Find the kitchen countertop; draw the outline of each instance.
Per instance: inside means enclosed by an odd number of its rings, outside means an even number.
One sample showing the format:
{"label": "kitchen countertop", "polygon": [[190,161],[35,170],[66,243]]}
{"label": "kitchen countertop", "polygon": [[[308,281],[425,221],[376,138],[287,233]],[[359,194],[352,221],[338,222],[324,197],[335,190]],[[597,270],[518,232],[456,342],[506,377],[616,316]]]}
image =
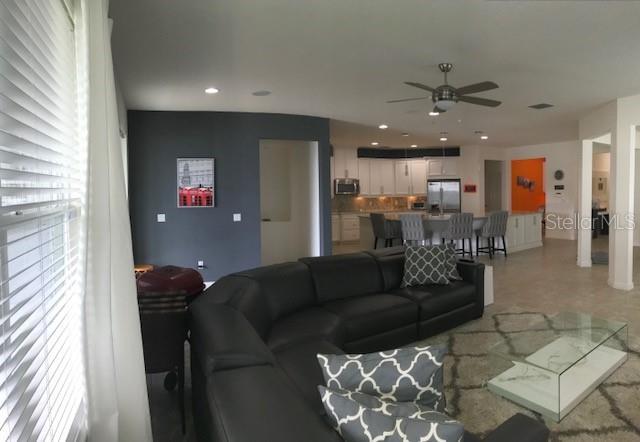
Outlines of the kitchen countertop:
{"label": "kitchen countertop", "polygon": [[[402,210],[400,211],[382,211],[360,212],[354,213],[361,217],[369,217],[370,213],[382,213],[386,215],[391,215],[389,219],[397,218],[397,215],[406,214],[422,213],[427,218],[436,220],[439,219],[448,219],[452,213],[446,213],[442,216],[437,214],[429,214],[423,211],[414,211]],[[521,216],[542,213],[535,211],[512,211],[508,213],[511,216]],[[486,218],[489,214],[481,210],[481,212],[472,212],[475,218]]]}

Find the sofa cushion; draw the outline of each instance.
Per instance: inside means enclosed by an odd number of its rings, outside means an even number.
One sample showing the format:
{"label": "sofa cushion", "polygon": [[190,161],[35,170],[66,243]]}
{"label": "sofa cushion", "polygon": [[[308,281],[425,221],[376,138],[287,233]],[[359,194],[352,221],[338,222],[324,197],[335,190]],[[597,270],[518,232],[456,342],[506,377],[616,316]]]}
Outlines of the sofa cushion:
{"label": "sofa cushion", "polygon": [[310,273],[308,267],[299,262],[290,262],[262,267],[237,273],[235,275],[248,278],[256,282],[259,286],[270,312],[271,319],[275,320],[302,309],[316,304],[316,297]]}
{"label": "sofa cushion", "polygon": [[340,317],[343,321],[346,333],[346,342],[357,340],[361,338],[371,336],[418,322],[418,305],[412,301],[403,297],[384,293],[382,294],[374,294],[337,300],[322,304],[324,308]]}
{"label": "sofa cushion", "polygon": [[322,442],[339,442],[340,438],[324,419],[310,408],[295,386],[279,368],[271,366],[257,366],[215,372],[206,379],[206,397],[210,407],[210,415],[203,415],[203,410],[199,409],[193,411],[199,421],[208,420],[214,434],[198,435],[198,440],[212,440],[224,442],[257,441],[300,442],[302,434],[305,441]]}
{"label": "sofa cushion", "polygon": [[190,310],[191,344],[198,349],[198,362],[200,363],[202,372],[207,375],[213,372],[237,367],[274,364],[274,359],[272,353],[242,313],[226,305],[212,302],[211,295],[205,295],[194,301]]}
{"label": "sofa cushion", "polygon": [[453,281],[448,285],[426,285],[400,288],[392,291],[392,293],[405,297],[419,303],[420,307],[420,320],[429,319],[454,310],[458,308],[472,303],[476,301],[476,289],[475,285],[462,281]]}
{"label": "sofa cushion", "polygon": [[321,303],[333,300],[379,292],[383,290],[382,278],[379,271],[377,263],[373,257],[365,253],[356,253],[352,254],[305,258],[300,259],[310,268],[318,299]]}
{"label": "sofa cushion", "polygon": [[317,358],[322,370],[326,387],[331,388],[359,392],[398,402],[414,402],[441,412],[445,409],[445,404],[443,373],[444,357],[446,353],[446,347],[439,345],[401,348],[382,352],[354,355],[318,354]]}
{"label": "sofa cushion", "polygon": [[346,442],[366,442],[374,440],[405,441],[403,440],[430,442],[460,442],[464,434],[464,429],[461,423],[444,414],[433,411],[425,413],[419,417],[409,417],[402,415],[392,415],[385,406],[378,409],[373,409],[364,405],[347,395],[320,386],[319,390],[322,396],[322,401],[329,419],[334,427]]}
{"label": "sofa cushion", "polygon": [[404,266],[405,260],[404,253],[400,254],[397,254],[380,257],[376,259],[383,279],[384,289],[385,292],[398,288],[401,285],[404,273]]}
{"label": "sofa cushion", "polygon": [[317,353],[332,353],[343,354],[342,350],[329,342],[319,339],[311,339],[313,340],[304,341],[275,351],[275,356],[278,364],[284,371],[287,376],[300,391],[310,405],[318,414],[323,414],[324,410],[317,390],[317,386],[324,383],[323,374],[317,362]]}
{"label": "sofa cushion", "polygon": [[273,350],[283,346],[313,338],[321,338],[337,345],[341,345],[344,340],[344,324],[338,316],[320,307],[312,307],[292,314],[277,321],[273,326],[268,336],[267,342],[269,347]]}
{"label": "sofa cushion", "polygon": [[405,254],[404,273],[401,285],[403,287],[427,284],[449,284],[446,250],[440,246],[410,246],[406,248]]}

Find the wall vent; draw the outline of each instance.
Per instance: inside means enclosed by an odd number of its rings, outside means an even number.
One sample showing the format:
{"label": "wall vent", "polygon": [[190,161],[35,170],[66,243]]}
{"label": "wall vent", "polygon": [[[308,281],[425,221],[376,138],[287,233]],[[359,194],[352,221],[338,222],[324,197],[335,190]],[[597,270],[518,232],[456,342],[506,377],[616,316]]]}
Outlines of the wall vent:
{"label": "wall vent", "polygon": [[528,106],[528,107],[533,109],[540,110],[550,108],[554,106],[554,105],[547,103],[541,103],[533,105]]}

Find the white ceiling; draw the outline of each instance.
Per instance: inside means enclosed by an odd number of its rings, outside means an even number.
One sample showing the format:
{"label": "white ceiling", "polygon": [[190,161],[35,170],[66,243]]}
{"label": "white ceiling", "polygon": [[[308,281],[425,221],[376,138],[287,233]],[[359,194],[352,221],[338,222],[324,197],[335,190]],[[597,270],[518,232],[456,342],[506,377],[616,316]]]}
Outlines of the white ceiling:
{"label": "white ceiling", "polygon": [[[640,93],[640,1],[621,1],[349,0],[111,0],[111,15],[114,20],[113,48],[116,70],[129,109],[168,110],[211,110],[272,112],[314,115],[345,121],[333,125],[332,140],[337,145],[364,145],[383,136],[396,146],[438,144],[439,132],[449,131],[449,144],[479,143],[473,130],[483,130],[490,136],[491,145],[510,146],[576,139],[578,118],[591,109],[617,97]],[[478,95],[503,101],[502,106],[494,109],[458,103],[451,112],[435,118],[425,116],[431,105],[430,101],[386,105],[385,100],[421,96],[421,91],[402,84],[406,79],[436,86],[443,82],[436,65],[440,62],[455,63],[449,78],[454,87],[491,79],[501,88]],[[552,109],[537,111],[526,108],[541,101],[556,104]],[[375,125],[386,123],[397,132],[381,134]],[[212,96],[202,93],[207,86],[219,87],[221,93]],[[252,91],[272,90],[270,97],[253,97]],[[399,137],[402,131],[410,132],[412,137]]]}

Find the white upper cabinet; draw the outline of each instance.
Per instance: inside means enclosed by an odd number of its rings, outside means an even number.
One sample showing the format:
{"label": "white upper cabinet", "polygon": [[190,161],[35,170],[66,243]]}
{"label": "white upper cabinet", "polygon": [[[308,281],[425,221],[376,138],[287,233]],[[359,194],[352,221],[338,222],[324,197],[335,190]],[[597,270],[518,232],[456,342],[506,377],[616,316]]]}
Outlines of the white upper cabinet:
{"label": "white upper cabinet", "polygon": [[407,195],[412,193],[411,187],[412,181],[410,163],[412,162],[408,160],[400,160],[395,162],[395,194],[400,195]]}
{"label": "white upper cabinet", "polygon": [[458,157],[446,157],[444,158],[431,159],[427,160],[428,166],[428,173],[429,177],[456,176],[458,176],[457,164],[458,162]]}
{"label": "white upper cabinet", "polygon": [[395,195],[395,169],[393,160],[379,159],[370,159],[370,189],[372,195]]}
{"label": "white upper cabinet", "polygon": [[360,195],[366,196],[371,195],[370,170],[370,164],[371,160],[366,158],[358,158],[358,176],[360,184]]}
{"label": "white upper cabinet", "polygon": [[420,159],[418,160],[413,160],[409,162],[411,179],[411,195],[421,195],[426,194],[427,184],[427,165],[426,160]]}
{"label": "white upper cabinet", "polygon": [[335,178],[358,178],[358,166],[357,149],[334,149],[334,172]]}

